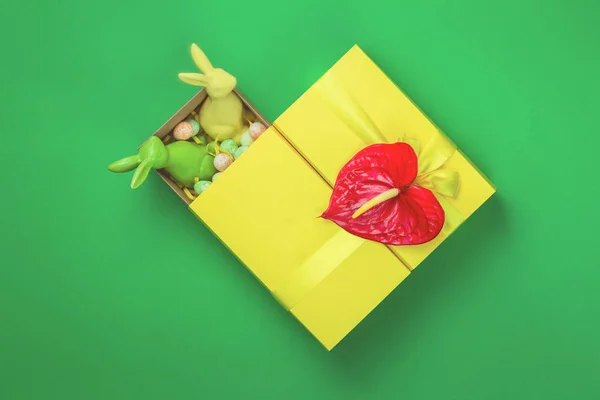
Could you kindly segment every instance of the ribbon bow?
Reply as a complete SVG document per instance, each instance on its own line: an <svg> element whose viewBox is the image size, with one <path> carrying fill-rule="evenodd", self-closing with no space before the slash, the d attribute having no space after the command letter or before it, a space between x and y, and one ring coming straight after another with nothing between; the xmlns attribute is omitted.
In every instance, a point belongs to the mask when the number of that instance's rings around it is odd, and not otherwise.
<svg viewBox="0 0 600 400"><path fill-rule="evenodd" d="M449 234L459 226L464 219L457 209L448 201L448 198L456 198L459 192L460 184L460 178L458 172L446 166L446 163L458 149L448 138L439 131L435 131L435 133L421 150L419 141L405 136L402 141L411 145L418 156L419 169L417 177L415 180L415 185L428 189L433 193L442 206L445 212L445 222L442 229L442 232Z"/></svg>

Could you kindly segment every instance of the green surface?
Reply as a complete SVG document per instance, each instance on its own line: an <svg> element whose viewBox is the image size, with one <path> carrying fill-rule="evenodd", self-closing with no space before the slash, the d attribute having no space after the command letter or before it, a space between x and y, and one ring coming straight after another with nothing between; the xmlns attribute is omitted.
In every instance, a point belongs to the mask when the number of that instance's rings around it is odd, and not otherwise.
<svg viewBox="0 0 600 400"><path fill-rule="evenodd" d="M598 257L598 130L600 51L599 2L565 0L488 2L476 1L347 2L342 6L316 0L299 2L259 1L184 2L106 1L97 3L69 0L62 2L3 2L0 6L1 67L2 189L0 285L0 399L220 399L224 398L341 399L597 399L600 392L600 271ZM498 193L332 352L327 353L187 210L177 196L153 172L140 190L129 189L130 174L112 175L105 166L132 151L196 91L176 78L178 72L195 70L187 50L193 40L201 45L212 60L238 77L239 87L270 120L274 119L353 44L358 43L498 186Z"/></svg>

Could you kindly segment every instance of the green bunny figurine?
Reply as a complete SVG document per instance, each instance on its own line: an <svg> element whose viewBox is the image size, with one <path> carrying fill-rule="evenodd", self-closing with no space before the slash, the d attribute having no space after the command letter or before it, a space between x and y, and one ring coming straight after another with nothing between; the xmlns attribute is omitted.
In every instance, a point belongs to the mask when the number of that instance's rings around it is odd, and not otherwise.
<svg viewBox="0 0 600 400"><path fill-rule="evenodd" d="M214 165L214 157L208 154L206 146L184 141L176 141L165 146L158 137L152 136L141 146L137 155L126 157L109 165L109 170L118 173L126 172L136 169L131 182L131 189L139 187L146 179L151 169L165 169L175 181L189 188L193 188L196 179L203 180L209 180L217 171Z"/></svg>
<svg viewBox="0 0 600 400"><path fill-rule="evenodd" d="M199 112L199 122L204 131L212 138L218 140L233 139L239 146L242 134L248 129L243 118L243 105L241 99L233 91L237 83L236 78L220 68L214 68L206 56L197 45L193 44L191 48L191 53L193 61L203 74L195 73L180 73L179 78L184 82L192 85L205 87L209 98L203 103Z"/></svg>

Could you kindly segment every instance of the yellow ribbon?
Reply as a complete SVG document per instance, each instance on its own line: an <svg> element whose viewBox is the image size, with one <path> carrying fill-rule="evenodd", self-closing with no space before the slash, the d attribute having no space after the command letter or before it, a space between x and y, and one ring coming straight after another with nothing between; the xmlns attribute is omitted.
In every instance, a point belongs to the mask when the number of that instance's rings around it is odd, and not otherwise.
<svg viewBox="0 0 600 400"><path fill-rule="evenodd" d="M346 89L335 81L332 74L328 72L316 84L322 98L336 115L341 120L364 142L368 144L381 143L386 143L387 141L385 137L377 127L367 113Z"/></svg>
<svg viewBox="0 0 600 400"><path fill-rule="evenodd" d="M358 249L366 240L351 234L340 228L333 236L318 249L296 270L272 293L273 295L286 310L290 310L309 292L314 288Z"/></svg>

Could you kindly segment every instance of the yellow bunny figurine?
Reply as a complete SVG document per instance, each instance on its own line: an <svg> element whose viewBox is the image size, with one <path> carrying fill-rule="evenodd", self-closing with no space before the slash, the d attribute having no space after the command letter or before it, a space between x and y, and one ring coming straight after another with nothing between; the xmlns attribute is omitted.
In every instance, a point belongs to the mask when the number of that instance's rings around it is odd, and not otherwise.
<svg viewBox="0 0 600 400"><path fill-rule="evenodd" d="M237 82L236 78L220 68L214 68L204 53L196 44L192 44L191 53L193 61L203 74L195 73L180 73L179 77L182 81L192 85L205 87L209 97L202 105L199 114L199 123L206 133L211 137L218 140L233 139L239 146L242 134L247 130L243 118L243 107L241 99L233 91Z"/></svg>

